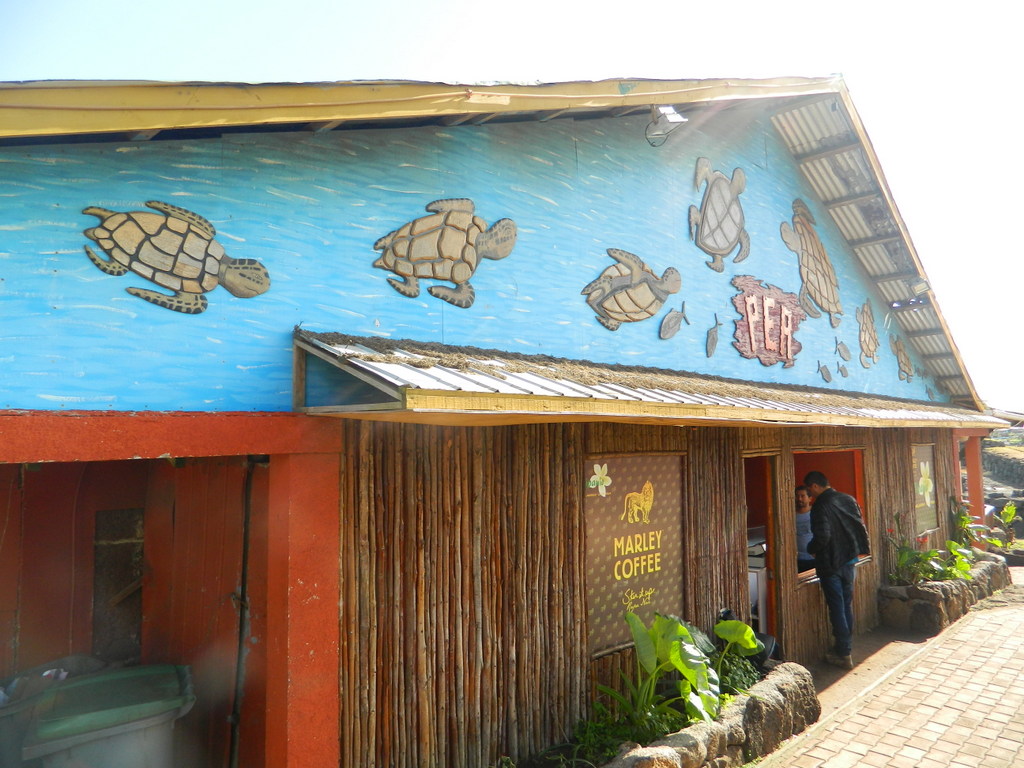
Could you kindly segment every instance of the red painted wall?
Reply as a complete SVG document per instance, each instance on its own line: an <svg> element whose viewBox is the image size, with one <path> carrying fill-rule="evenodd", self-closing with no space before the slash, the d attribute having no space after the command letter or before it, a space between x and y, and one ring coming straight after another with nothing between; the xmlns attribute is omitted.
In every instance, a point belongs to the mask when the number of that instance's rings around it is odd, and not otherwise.
<svg viewBox="0 0 1024 768"><path fill-rule="evenodd" d="M768 457L752 457L744 460L744 473L746 493L747 515L747 527L768 526L773 497L771 478L769 472L771 465Z"/></svg>
<svg viewBox="0 0 1024 768"><path fill-rule="evenodd" d="M320 768L339 765L340 669L339 664L340 540L340 454L271 457L267 555L268 579L267 703L266 765L294 768Z"/></svg>
<svg viewBox="0 0 1024 768"><path fill-rule="evenodd" d="M7 677L16 670L16 647L14 640L16 631L22 544L22 496L19 466L0 465L0 677Z"/></svg>
<svg viewBox="0 0 1024 768"><path fill-rule="evenodd" d="M863 469L862 452L858 450L803 453L794 454L795 477L798 484L803 484L803 479L808 472L815 470L822 472L828 479L831 486L837 490L854 496L863 509Z"/></svg>
<svg viewBox="0 0 1024 768"><path fill-rule="evenodd" d="M123 459L302 453L342 451L338 419L287 413L253 414L221 413L174 413L20 412L0 411L0 463L97 461Z"/></svg>
<svg viewBox="0 0 1024 768"><path fill-rule="evenodd" d="M143 663L186 663L191 665L197 700L194 708L175 729L177 756L182 765L227 765L230 741L229 717L233 708L241 604L240 597L247 463L244 457L187 460L182 467L159 461L151 473L145 520L145 578L143 590Z"/></svg>

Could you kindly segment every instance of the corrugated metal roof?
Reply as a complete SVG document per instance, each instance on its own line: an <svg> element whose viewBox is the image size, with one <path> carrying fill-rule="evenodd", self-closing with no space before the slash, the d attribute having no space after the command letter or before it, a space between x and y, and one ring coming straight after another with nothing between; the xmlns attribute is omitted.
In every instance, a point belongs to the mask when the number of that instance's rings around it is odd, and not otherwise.
<svg viewBox="0 0 1024 768"><path fill-rule="evenodd" d="M500 415L514 421L551 420L560 416L581 419L661 420L672 423L723 422L884 426L1000 427L1003 423L981 412L949 406L798 387L774 386L664 370L599 365L589 362L469 348L453 348L435 344L313 333L297 329L294 336L297 348L332 363L340 376L353 375L373 386L376 381L394 399L385 410L379 402L371 408L341 402L310 405L303 400L295 405L299 411L345 415L374 413L379 418L394 418L399 414L412 421L423 420L427 413L475 414L489 424L488 416Z"/></svg>
<svg viewBox="0 0 1024 768"><path fill-rule="evenodd" d="M890 334L901 336L918 356L927 361L924 372L934 374L940 387L958 402L983 408L930 288L916 294L913 284L928 279L892 198L869 141L844 88L835 93L810 100L796 100L780 109L771 120L818 197L826 205L836 226L869 277L874 280L885 306L875 308L876 318Z"/></svg>

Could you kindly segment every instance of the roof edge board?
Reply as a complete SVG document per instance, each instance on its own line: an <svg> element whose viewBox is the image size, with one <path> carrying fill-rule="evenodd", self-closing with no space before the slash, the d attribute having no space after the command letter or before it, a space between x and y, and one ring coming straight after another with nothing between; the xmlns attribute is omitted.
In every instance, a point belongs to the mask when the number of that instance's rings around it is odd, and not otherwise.
<svg viewBox="0 0 1024 768"><path fill-rule="evenodd" d="M995 428L1002 425L1000 420L982 414L976 419L939 419L922 416L897 419L867 414L859 415L740 407L727 405L690 405L678 403L616 400L596 401L592 399L534 395L524 396L481 396L475 393L441 391L409 390L407 394L405 413L413 420L416 413L451 413L486 416L580 418L595 420L611 419L674 422L712 421L718 423L745 423L784 426L840 426L874 428L890 428L894 426L946 428Z"/></svg>
<svg viewBox="0 0 1024 768"><path fill-rule="evenodd" d="M891 215L900 235L908 255L921 277L927 281L928 277L910 235L909 231L896 203L882 169L879 159L864 125L855 107L845 82L839 81L839 96L855 133L861 138L862 150L877 183L879 191ZM981 399L966 367L937 301L932 297L931 305L941 328L941 332L949 346L969 392L971 401L977 411L985 411L985 405Z"/></svg>
<svg viewBox="0 0 1024 768"><path fill-rule="evenodd" d="M360 120L398 120L425 116L484 115L641 107L653 104L680 104L781 97L839 92L839 77L818 78L671 80L624 79L523 85L436 84L406 81L275 84L92 82L0 83L0 137L9 138L298 123L319 124Z"/></svg>

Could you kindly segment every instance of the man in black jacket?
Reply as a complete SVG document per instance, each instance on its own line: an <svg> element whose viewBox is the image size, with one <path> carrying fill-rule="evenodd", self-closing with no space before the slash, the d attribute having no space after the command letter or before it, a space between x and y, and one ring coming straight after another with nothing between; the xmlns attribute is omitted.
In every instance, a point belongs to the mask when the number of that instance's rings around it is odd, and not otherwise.
<svg viewBox="0 0 1024 768"><path fill-rule="evenodd" d="M814 499L811 511L811 525L813 537L807 548L815 557L815 566L826 602L835 642L834 650L826 655L826 661L841 668L852 669L852 636L854 621L852 605L856 572L855 565L859 556L870 554L869 541L858 503L853 497L833 489L822 472L812 471L806 475L804 482Z"/></svg>

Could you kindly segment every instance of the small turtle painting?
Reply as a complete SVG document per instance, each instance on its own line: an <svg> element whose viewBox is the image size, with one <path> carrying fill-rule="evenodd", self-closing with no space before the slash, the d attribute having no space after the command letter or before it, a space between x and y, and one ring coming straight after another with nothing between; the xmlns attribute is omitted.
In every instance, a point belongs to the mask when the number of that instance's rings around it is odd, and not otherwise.
<svg viewBox="0 0 1024 768"><path fill-rule="evenodd" d="M484 220L475 215L475 205L471 199L439 199L426 206L427 215L407 223L376 241L372 249L383 252L372 266L395 273L398 278L388 278L388 283L402 295L413 298L420 294L419 279L451 281L456 287L432 286L427 289L430 294L460 308L469 308L474 303L475 291L469 282L482 258L496 260L506 258L513 249L517 234L516 224L509 218L501 219L488 228Z"/></svg>
<svg viewBox="0 0 1024 768"><path fill-rule="evenodd" d="M637 255L617 249L607 249L607 253L616 263L609 266L598 277L582 289L581 294L587 296L586 302L597 315L597 320L605 327L613 331L619 328L621 323L642 321L656 315L668 297L681 289L681 276L675 268L668 267L659 279Z"/></svg>
<svg viewBox="0 0 1024 768"><path fill-rule="evenodd" d="M237 259L227 256L222 245L214 239L216 232L212 224L200 215L167 203L149 200L145 205L154 211L117 212L94 206L86 207L82 213L98 217L101 223L84 231L85 236L96 242L110 258L105 260L86 245L85 251L92 263L107 274L121 276L130 270L170 291L170 295L157 291L128 287L126 292L161 307L188 314L199 314L207 308L205 293L220 285L238 298L249 298L266 292L270 286L270 278L265 266L253 259Z"/></svg>
<svg viewBox="0 0 1024 768"><path fill-rule="evenodd" d="M720 171L712 170L710 159L702 157L697 160L694 182L695 189L700 189L702 183L706 185L700 208L690 205L689 214L690 237L700 249L714 258L706 264L712 269L721 273L724 269L724 260L738 245L739 249L733 260L735 264L741 262L750 254L750 240L745 228L745 219L739 197L745 188L745 172L739 168L734 169L731 180Z"/></svg>
<svg viewBox="0 0 1024 768"><path fill-rule="evenodd" d="M890 334L890 348L897 357L898 369L898 373L900 380L911 382L914 375L914 370L905 346L903 339Z"/></svg>
<svg viewBox="0 0 1024 768"><path fill-rule="evenodd" d="M878 355L879 341L874 322L872 306L869 299L864 304L856 309L856 316L859 326L860 363L865 368L870 368L873 363L878 363Z"/></svg>
<svg viewBox="0 0 1024 768"><path fill-rule="evenodd" d="M816 221L804 201L797 199L792 204L793 211L792 224L784 221L781 226L781 236L787 247L798 256L802 285L799 297L800 303L809 316L816 318L821 316L819 309L829 314L832 327L836 327L841 323L842 308L839 296L837 276L826 250L814 228Z"/></svg>

